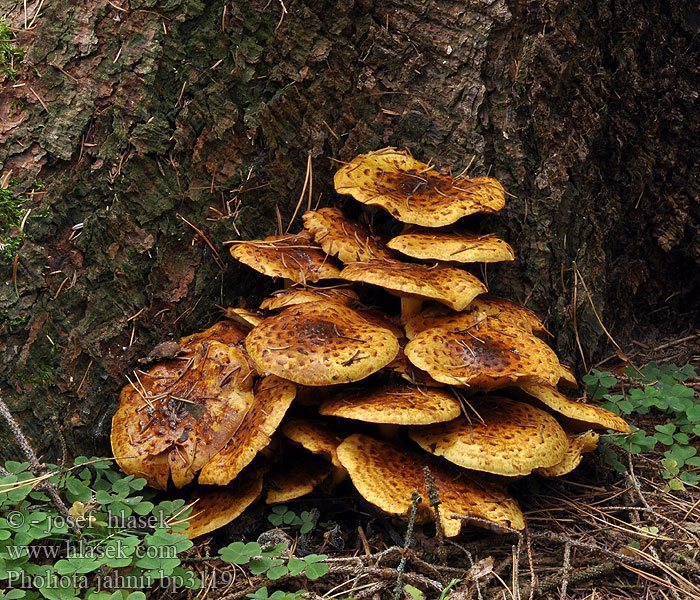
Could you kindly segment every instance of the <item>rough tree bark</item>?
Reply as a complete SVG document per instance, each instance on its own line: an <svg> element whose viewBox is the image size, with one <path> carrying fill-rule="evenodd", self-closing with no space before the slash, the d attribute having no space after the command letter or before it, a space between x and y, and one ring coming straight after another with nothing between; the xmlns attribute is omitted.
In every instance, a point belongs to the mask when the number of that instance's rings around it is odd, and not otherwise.
<svg viewBox="0 0 700 600"><path fill-rule="evenodd" d="M0 391L36 446L48 458L57 454L60 427L72 453L107 454L110 422L126 372L157 343L200 328L217 319L216 304L254 303L271 286L233 264L223 244L225 240L269 234L275 229L277 208L286 226L300 195L308 152L313 157L313 194L324 203L350 205L334 195L330 184L337 161L387 145L410 148L418 158L499 178L512 196L502 214L474 220L482 231L496 231L512 243L519 257L515 264L488 269L490 289L525 302L549 323L561 356L582 366L574 341L577 332L587 362L601 345L601 329L582 284L583 279L602 320L622 342L644 331L674 332L696 324L700 243L698 234L697 77L700 13L693 3L652 1L414 0L314 0L85 0L81 2L26 2L0 0L0 12L15 29L14 45L27 51L15 81L0 78L0 171L12 171L13 190L32 210L24 226L26 237L16 257L0 263ZM16 448L0 426L0 455L15 456Z"/></svg>

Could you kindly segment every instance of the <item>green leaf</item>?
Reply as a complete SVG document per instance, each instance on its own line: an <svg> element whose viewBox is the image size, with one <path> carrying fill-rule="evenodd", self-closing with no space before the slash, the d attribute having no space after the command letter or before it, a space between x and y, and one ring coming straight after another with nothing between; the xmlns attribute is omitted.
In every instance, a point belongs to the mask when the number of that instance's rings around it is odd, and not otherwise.
<svg viewBox="0 0 700 600"><path fill-rule="evenodd" d="M305 571L305 576L309 579L313 580L325 576L329 571L329 566L325 563L319 562L308 565Z"/></svg>
<svg viewBox="0 0 700 600"><path fill-rule="evenodd" d="M226 547L221 549L220 554L222 560L235 564L241 565L249 563L251 557L261 555L261 548L259 544L255 542L244 543L242 542L235 542L230 544Z"/></svg>
<svg viewBox="0 0 700 600"><path fill-rule="evenodd" d="M87 502L92 498L92 490L81 480L74 478L69 478L66 482L66 497L71 504L76 501Z"/></svg>
<svg viewBox="0 0 700 600"><path fill-rule="evenodd" d="M409 594L412 600L425 600L425 596L421 590L407 583L404 587L404 591Z"/></svg>
<svg viewBox="0 0 700 600"><path fill-rule="evenodd" d="M264 573L273 567L279 566L284 562L282 559L260 558L250 559L250 561L248 564L250 571L254 575L258 575Z"/></svg>
<svg viewBox="0 0 700 600"><path fill-rule="evenodd" d="M250 598L254 600L267 600L269 597L267 587L262 587L255 592L246 595L246 597Z"/></svg>
<svg viewBox="0 0 700 600"><path fill-rule="evenodd" d="M287 546L283 543L279 543L268 547L266 544L262 549L260 553L263 557L268 558L274 558L278 557L287 550Z"/></svg>
<svg viewBox="0 0 700 600"><path fill-rule="evenodd" d="M291 576L296 576L303 572L307 565L305 561L295 557L291 557L289 561L287 567Z"/></svg>
<svg viewBox="0 0 700 600"><path fill-rule="evenodd" d="M272 567L267 570L266 575L270 580L275 580L280 578L288 574L288 569L285 565L276 566Z"/></svg>

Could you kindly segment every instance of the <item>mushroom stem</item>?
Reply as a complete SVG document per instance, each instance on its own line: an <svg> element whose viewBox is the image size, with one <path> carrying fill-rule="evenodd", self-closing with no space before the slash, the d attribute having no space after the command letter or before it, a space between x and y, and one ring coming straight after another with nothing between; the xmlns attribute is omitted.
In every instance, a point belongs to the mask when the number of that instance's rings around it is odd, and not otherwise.
<svg viewBox="0 0 700 600"><path fill-rule="evenodd" d="M383 440L392 443L398 443L400 438L399 437L399 425L395 424L381 423L378 426L379 437Z"/></svg>
<svg viewBox="0 0 700 600"><path fill-rule="evenodd" d="M401 320L402 324L407 323L409 319L417 315L421 310L423 299L414 297L402 296L401 299Z"/></svg>

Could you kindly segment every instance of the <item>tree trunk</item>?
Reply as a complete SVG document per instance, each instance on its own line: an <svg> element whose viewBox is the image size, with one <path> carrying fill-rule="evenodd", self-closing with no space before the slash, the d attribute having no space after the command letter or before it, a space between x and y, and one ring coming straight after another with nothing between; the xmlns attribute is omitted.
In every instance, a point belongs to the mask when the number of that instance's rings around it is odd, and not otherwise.
<svg viewBox="0 0 700 600"><path fill-rule="evenodd" d="M274 285L230 260L224 241L272 234L279 214L286 227L302 191L308 153L313 158L313 195L324 204L352 205L333 194L332 175L341 160L388 145L408 148L420 159L474 175L490 174L500 179L509 193L507 208L498 215L472 219L479 231L500 233L516 248L517 263L487 269L491 291L525 302L547 321L562 359L582 369L602 345L601 319L621 344L646 331L672 333L697 323L700 239L698 235L697 76L700 12L685 1L559 1L342 0L335 2L296 0L86 0L82 3L27 1L0 0L0 12L15 29L14 47L27 50L15 78L0 74L0 171L12 173L12 192L23 199L24 237L20 249L1 261L0 390L35 446L49 459L60 453L62 434L71 454L108 454L110 422L125 375L158 343L207 326L221 315L216 305L255 305ZM7 429L0 425L0 455L18 456ZM21 233L5 219L2 242Z"/></svg>

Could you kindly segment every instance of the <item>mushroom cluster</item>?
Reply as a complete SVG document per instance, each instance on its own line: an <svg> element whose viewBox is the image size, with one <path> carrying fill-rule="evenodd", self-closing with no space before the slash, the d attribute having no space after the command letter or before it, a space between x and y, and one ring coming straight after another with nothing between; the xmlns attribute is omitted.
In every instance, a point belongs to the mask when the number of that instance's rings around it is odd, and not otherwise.
<svg viewBox="0 0 700 600"><path fill-rule="evenodd" d="M535 472L548 478L570 472L597 443L595 428L629 432L628 424L612 412L568 398L557 387L576 387L576 380L545 341L550 334L533 312L507 300L487 295L487 288L465 264L514 260L512 247L498 237L469 232L456 222L471 214L496 212L504 206L504 190L496 179L446 176L402 151L390 148L359 156L335 173L335 189L367 205L380 206L405 225L402 234L388 239L332 207L305 212L302 232L234 243L230 253L241 262L266 275L283 279L286 286L263 301L259 311L229 307L224 321L181 340L170 358L137 372L122 391L111 434L113 451L123 471L145 477L150 485L165 490L170 479L178 489L198 478L190 493L199 501L188 532L192 538L234 519L263 494L267 503L287 501L315 490L326 494L348 477L362 497L388 514L407 517L413 491L439 498L441 510L433 512L424 503L418 513L419 522L437 518L446 536L458 535L464 522L499 530L524 528L524 519L517 502L507 491L508 482ZM398 298L395 305L379 288Z"/></svg>

